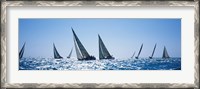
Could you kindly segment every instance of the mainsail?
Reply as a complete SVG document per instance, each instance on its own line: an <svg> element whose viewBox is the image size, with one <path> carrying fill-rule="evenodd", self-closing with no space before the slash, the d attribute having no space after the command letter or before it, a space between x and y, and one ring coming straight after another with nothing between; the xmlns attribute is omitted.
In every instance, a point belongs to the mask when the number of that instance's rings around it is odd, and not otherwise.
<svg viewBox="0 0 200 89"><path fill-rule="evenodd" d="M72 48L68 56L66 57L69 58L70 58L73 50L73 48Z"/></svg>
<svg viewBox="0 0 200 89"><path fill-rule="evenodd" d="M64 57L61 57L56 48L54 42L53 45L54 57L56 59L60 59Z"/></svg>
<svg viewBox="0 0 200 89"><path fill-rule="evenodd" d="M170 58L167 51L166 47L164 46L163 54L162 58Z"/></svg>
<svg viewBox="0 0 200 89"><path fill-rule="evenodd" d="M71 28L73 33L74 40L75 48L77 56L77 59L80 60L95 60L96 58L92 56L90 56L80 41L74 31L73 28Z"/></svg>
<svg viewBox="0 0 200 89"><path fill-rule="evenodd" d="M101 35L98 35L99 41L99 59L113 59L115 58L111 56L104 44L100 36Z"/></svg>
<svg viewBox="0 0 200 89"><path fill-rule="evenodd" d="M137 57L134 58L138 59L139 56L143 47L143 43L141 46L138 54Z"/></svg>
<svg viewBox="0 0 200 89"><path fill-rule="evenodd" d="M156 47L157 44L155 44L152 54L149 58L152 59L153 56L155 51Z"/></svg>
<svg viewBox="0 0 200 89"><path fill-rule="evenodd" d="M19 53L19 58L20 60L23 56L25 48L25 44L27 43L24 43L22 48Z"/></svg>
<svg viewBox="0 0 200 89"><path fill-rule="evenodd" d="M135 54L135 52L134 52L131 58L133 58Z"/></svg>

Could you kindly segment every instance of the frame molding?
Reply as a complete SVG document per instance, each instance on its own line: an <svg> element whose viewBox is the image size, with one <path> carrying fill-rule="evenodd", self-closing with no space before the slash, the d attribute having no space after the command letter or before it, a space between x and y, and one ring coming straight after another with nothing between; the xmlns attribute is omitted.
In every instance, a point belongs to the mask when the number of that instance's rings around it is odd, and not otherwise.
<svg viewBox="0 0 200 89"><path fill-rule="evenodd" d="M194 88L199 89L199 1L149 1L58 1L11 1L7 1L3 0L1 3L1 87L2 89L9 88L62 88L111 88ZM170 7L177 6L194 6L195 8L194 20L195 20L194 24L195 28L195 42L194 44L195 48L194 53L195 51L195 67L194 65L195 72L195 76L194 74L195 79L194 84L178 83L148 83L124 83L120 84L112 83L64 83L60 84L50 83L16 83L12 84L6 82L6 47L7 43L6 30L6 9L7 7L11 7L13 6L17 7L24 6L39 6L37 7L44 6L48 7L53 6L107 6L137 6L135 7L144 6L172 6Z"/></svg>

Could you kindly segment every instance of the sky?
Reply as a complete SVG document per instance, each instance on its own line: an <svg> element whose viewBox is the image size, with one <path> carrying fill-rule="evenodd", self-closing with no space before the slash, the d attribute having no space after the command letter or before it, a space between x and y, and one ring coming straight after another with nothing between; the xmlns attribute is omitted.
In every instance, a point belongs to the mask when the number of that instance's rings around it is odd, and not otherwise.
<svg viewBox="0 0 200 89"><path fill-rule="evenodd" d="M90 55L94 55L97 59L99 55L98 44L98 34L100 35L106 47L110 53L112 55L116 58L130 58L134 52L138 53L141 45L143 42L143 48L141 52L140 57L149 57L153 50L154 45L157 43L157 46L155 52L154 57L162 57L164 46L166 46L168 53L170 57L181 57L181 19L151 19L145 18L141 19L131 18L66 18L44 19L40 18L36 19L21 18L19 21L19 52L22 47L25 41L26 45L24 53L24 57L38 57L53 58L53 43L54 43L60 55L65 58L68 56L72 47L75 49L71 27L73 28L76 34ZM76 57L76 53L74 49L71 57Z"/></svg>

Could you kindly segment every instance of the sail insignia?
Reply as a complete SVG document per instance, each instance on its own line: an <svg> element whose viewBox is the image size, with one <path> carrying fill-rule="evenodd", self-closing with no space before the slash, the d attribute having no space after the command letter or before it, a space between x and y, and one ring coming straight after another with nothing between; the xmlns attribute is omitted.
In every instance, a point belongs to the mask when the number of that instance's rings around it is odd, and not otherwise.
<svg viewBox="0 0 200 89"><path fill-rule="evenodd" d="M89 54L84 47L78 38L73 29L74 28L71 28L73 33L74 43L77 56L77 59L80 60L94 60L97 59L93 56L90 56Z"/></svg>
<svg viewBox="0 0 200 89"><path fill-rule="evenodd" d="M98 35L99 43L99 59L113 59L115 58L111 56L104 44L100 36L101 35Z"/></svg>
<svg viewBox="0 0 200 89"><path fill-rule="evenodd" d="M25 44L27 43L24 43L19 53L19 58L20 60L23 56L25 48Z"/></svg>
<svg viewBox="0 0 200 89"><path fill-rule="evenodd" d="M155 51L156 47L157 44L155 44L152 54L149 58L152 59Z"/></svg>
<svg viewBox="0 0 200 89"><path fill-rule="evenodd" d="M61 57L56 48L54 43L53 42L53 46L54 58L56 59L60 59L64 57Z"/></svg>
<svg viewBox="0 0 200 89"><path fill-rule="evenodd" d="M166 48L164 45L163 55L162 58L170 58Z"/></svg>
<svg viewBox="0 0 200 89"><path fill-rule="evenodd" d="M72 48L68 56L67 57L67 58L71 58L71 53L72 55L73 48Z"/></svg>
<svg viewBox="0 0 200 89"><path fill-rule="evenodd" d="M134 58L138 59L143 47L143 44L142 44L139 51L137 56Z"/></svg>

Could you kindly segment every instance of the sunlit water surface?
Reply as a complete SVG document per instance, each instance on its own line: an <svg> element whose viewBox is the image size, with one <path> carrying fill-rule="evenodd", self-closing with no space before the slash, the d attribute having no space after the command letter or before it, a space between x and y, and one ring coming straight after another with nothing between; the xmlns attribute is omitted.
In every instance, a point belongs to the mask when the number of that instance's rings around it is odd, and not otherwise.
<svg viewBox="0 0 200 89"><path fill-rule="evenodd" d="M149 58L131 59L114 59L106 60L108 59L100 60L95 60L83 61L79 61L75 58L68 59L66 58L62 59L44 58L22 58L21 60L20 58L19 69L20 70L181 70L181 58L171 58L167 59L157 58L149 59Z"/></svg>

